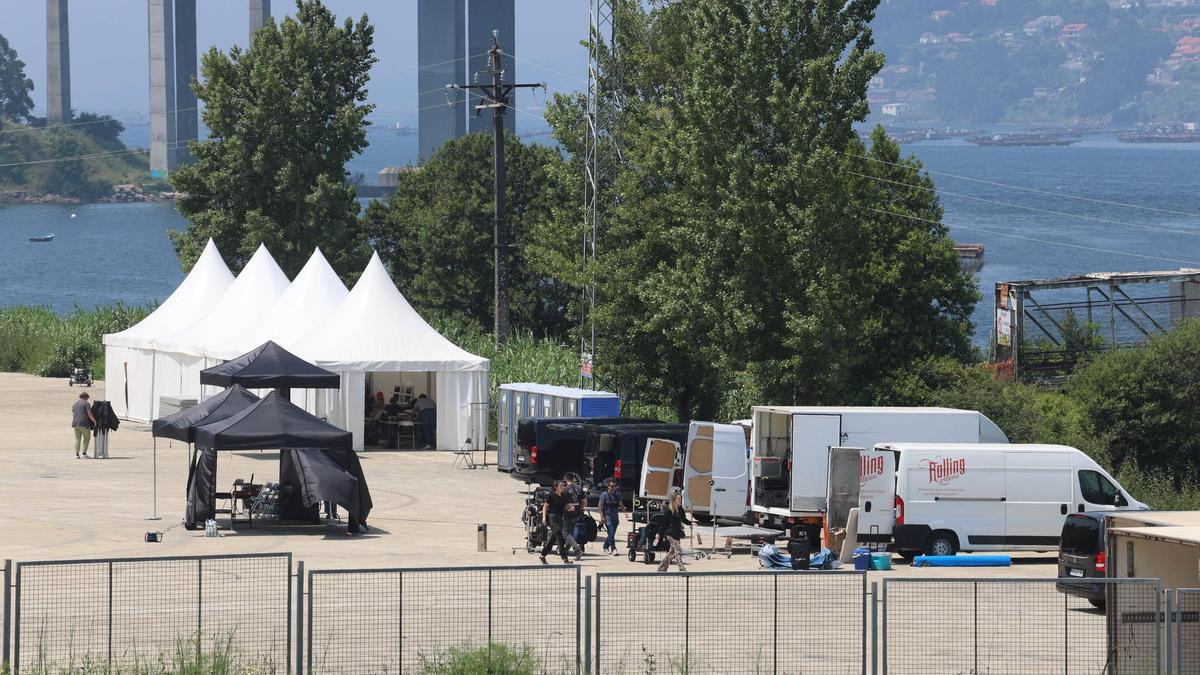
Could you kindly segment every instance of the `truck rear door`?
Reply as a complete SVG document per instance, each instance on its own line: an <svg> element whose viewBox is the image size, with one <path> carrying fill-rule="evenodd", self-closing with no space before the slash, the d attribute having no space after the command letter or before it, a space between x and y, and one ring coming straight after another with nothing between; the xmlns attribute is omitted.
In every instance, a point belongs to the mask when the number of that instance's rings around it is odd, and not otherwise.
<svg viewBox="0 0 1200 675"><path fill-rule="evenodd" d="M735 425L693 421L690 426L684 473L684 504L688 509L716 516L737 518L745 515L748 490L747 451L744 429Z"/></svg>
<svg viewBox="0 0 1200 675"><path fill-rule="evenodd" d="M645 453L641 468L638 496L644 499L665 500L670 496L673 488L672 483L676 457L680 450L680 444L669 440L650 438L646 444Z"/></svg>
<svg viewBox="0 0 1200 675"><path fill-rule="evenodd" d="M888 450L863 449L860 454L859 485L859 541L865 543L887 543L891 538L895 515L894 510L896 485L895 452Z"/></svg>
<svg viewBox="0 0 1200 675"><path fill-rule="evenodd" d="M826 507L828 453L830 448L841 446L842 428L840 415L818 414L800 414L792 416L791 443L790 511L814 512L823 511Z"/></svg>

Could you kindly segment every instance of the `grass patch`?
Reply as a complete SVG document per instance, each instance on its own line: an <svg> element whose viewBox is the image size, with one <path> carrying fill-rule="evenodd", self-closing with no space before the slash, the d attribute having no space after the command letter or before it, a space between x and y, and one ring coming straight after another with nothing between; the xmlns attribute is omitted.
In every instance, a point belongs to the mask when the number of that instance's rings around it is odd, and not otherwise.
<svg viewBox="0 0 1200 675"><path fill-rule="evenodd" d="M88 310L78 307L69 314L61 315L46 307L15 306L0 309L0 372L24 372L45 377L66 377L74 367L89 367L96 379L104 378L104 364L102 338L104 334L119 332L139 322L152 311L153 307L137 307L118 302Z"/></svg>

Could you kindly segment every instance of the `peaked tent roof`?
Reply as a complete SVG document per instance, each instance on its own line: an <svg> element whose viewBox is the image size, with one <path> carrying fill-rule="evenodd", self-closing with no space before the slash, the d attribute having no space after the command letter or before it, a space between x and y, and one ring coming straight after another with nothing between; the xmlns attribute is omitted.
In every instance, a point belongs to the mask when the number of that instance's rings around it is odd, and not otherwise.
<svg viewBox="0 0 1200 675"><path fill-rule="evenodd" d="M181 329L153 342L158 350L185 353L200 356L207 355L207 349L246 331L267 313L287 288L290 282L264 246L260 245L241 272L214 306L207 312L193 314L194 320Z"/></svg>
<svg viewBox="0 0 1200 675"><path fill-rule="evenodd" d="M220 358L231 358L251 350L265 342L272 341L284 347L290 347L305 335L319 326L349 294L347 288L328 263L320 250L316 249L291 284L270 310L247 331L218 345L210 345L206 351L208 355Z"/></svg>
<svg viewBox="0 0 1200 675"><path fill-rule="evenodd" d="M195 442L199 447L217 450L279 449L352 449L352 434L316 417L272 392L265 397L230 418L196 427Z"/></svg>
<svg viewBox="0 0 1200 675"><path fill-rule="evenodd" d="M340 376L305 361L273 342L269 341L253 350L219 365L200 371L200 384L228 387L240 385L252 388L294 387L299 388L340 388Z"/></svg>
<svg viewBox="0 0 1200 675"><path fill-rule="evenodd" d="M206 313L215 306L234 282L234 278L213 241L209 239L202 253L189 273L172 294L148 316L137 324L121 332L104 336L103 344L136 348L150 348L154 340L177 330L181 327L190 324L199 315Z"/></svg>
<svg viewBox="0 0 1200 675"><path fill-rule="evenodd" d="M197 405L168 416L154 420L152 424L152 436L163 437L186 442L194 442L196 426L216 422L230 417L261 399L237 384L209 398Z"/></svg>
<svg viewBox="0 0 1200 675"><path fill-rule="evenodd" d="M432 371L437 372L487 370L488 361L463 350L436 331L415 311L393 283L376 252L371 258L363 274L343 302L323 321L321 326L295 344L296 352L318 364L334 370L371 372L376 371Z"/></svg>

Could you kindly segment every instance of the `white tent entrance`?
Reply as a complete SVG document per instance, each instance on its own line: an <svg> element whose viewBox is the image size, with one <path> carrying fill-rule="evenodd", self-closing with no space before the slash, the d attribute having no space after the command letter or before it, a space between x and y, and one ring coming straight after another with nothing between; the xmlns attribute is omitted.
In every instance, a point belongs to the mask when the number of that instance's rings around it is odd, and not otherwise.
<svg viewBox="0 0 1200 675"><path fill-rule="evenodd" d="M413 382L414 394L427 393L437 404L436 448L446 450L459 449L467 445L483 447L486 427L488 394L488 361L459 348L435 330L415 311L393 283L377 254L373 254L359 281L327 320L295 345L295 353L315 364L343 374L343 387L337 392L327 392L330 422L345 424L354 435L354 449L362 449L364 437L364 401L368 393L383 391L387 400L396 384ZM382 384L372 389L368 387L368 375L372 385Z"/></svg>

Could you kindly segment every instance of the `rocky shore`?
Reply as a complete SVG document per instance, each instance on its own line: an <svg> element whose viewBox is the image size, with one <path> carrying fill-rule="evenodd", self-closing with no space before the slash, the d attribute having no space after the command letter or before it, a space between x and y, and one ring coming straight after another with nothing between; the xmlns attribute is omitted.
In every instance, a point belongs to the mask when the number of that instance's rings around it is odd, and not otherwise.
<svg viewBox="0 0 1200 675"><path fill-rule="evenodd" d="M6 191L0 192L0 203L73 205L83 203L112 203L157 202L170 201L176 199L176 193L171 191L148 191L142 186L134 184L123 184L113 186L111 194L89 198L84 198L55 194L46 194L21 191Z"/></svg>

